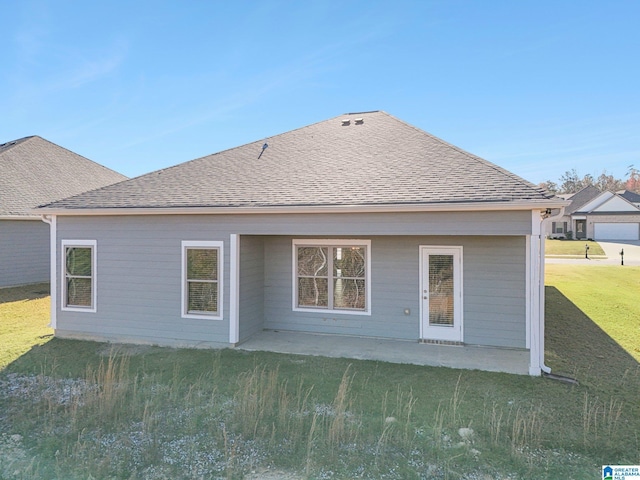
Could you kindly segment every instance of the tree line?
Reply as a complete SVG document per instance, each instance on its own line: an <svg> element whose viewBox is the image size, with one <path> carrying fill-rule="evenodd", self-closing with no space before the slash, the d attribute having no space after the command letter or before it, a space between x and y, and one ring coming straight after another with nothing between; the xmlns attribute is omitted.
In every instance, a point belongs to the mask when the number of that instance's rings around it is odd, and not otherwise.
<svg viewBox="0 0 640 480"><path fill-rule="evenodd" d="M539 186L554 194L568 194L575 193L588 186L592 185L603 191L609 191L614 192L622 190L627 190L640 193L640 170L631 165L628 168L626 179L618 179L604 170L599 176L595 177L591 174L587 174L581 177L575 169L570 170L565 172L557 182L550 180L540 183Z"/></svg>

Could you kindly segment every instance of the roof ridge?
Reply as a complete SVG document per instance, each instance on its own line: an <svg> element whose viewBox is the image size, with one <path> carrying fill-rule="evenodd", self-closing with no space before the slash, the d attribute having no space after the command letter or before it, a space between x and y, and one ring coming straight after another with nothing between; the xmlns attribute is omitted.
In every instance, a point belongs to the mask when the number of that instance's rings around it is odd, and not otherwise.
<svg viewBox="0 0 640 480"><path fill-rule="evenodd" d="M267 136L232 147L188 160L156 170L142 174L138 176L128 179L132 180L172 170L181 166L207 158L216 156L242 148L255 143L264 141L265 143L269 139L299 131L323 123L338 119L344 115L350 115L370 113L386 113L382 111L370 111L372 112L347 113L308 124L291 130L287 130L273 135ZM101 188L106 188L112 185L108 185Z"/></svg>
<svg viewBox="0 0 640 480"><path fill-rule="evenodd" d="M30 139L34 138L36 136L25 136L27 137L22 137L14 140L10 140L1 144L0 145L0 154L1 154L21 144Z"/></svg>
<svg viewBox="0 0 640 480"><path fill-rule="evenodd" d="M382 111L381 112L409 127L428 136L432 139L444 145L453 149L471 159L487 166L505 175L514 180L523 182L534 191L541 194L547 198L552 198L556 195L548 195L549 191L537 186L523 178L501 167L496 164L456 146L420 128L394 116L386 112Z"/></svg>
<svg viewBox="0 0 640 480"><path fill-rule="evenodd" d="M155 175L159 175L164 172L168 172L188 164L208 158L217 156L221 154L243 148L249 145L272 138L277 136L294 132L325 122L339 118L340 115L334 117L316 122L311 123L307 125L273 135L265 137L261 140L255 140L236 146L221 150L217 152L211 153L172 165L139 175L135 177L124 179L120 182L103 186L90 191L90 192L109 189L121 183L136 180ZM59 201L68 199L64 198L38 207L45 207L53 205ZM73 198L88 192L82 192L78 194L67 198Z"/></svg>
<svg viewBox="0 0 640 480"><path fill-rule="evenodd" d="M353 112L345 113L342 115L357 115L362 114L379 113L385 113L379 110L373 110L371 111Z"/></svg>
<svg viewBox="0 0 640 480"><path fill-rule="evenodd" d="M129 179L121 173L102 164L88 158L74 151L68 149L49 140L38 135L34 135L29 137L25 137L28 139L38 139L50 144L56 147L64 150L74 155L78 156L87 161L97 166L114 173L124 177L123 180Z"/></svg>
<svg viewBox="0 0 640 480"><path fill-rule="evenodd" d="M248 142L153 171L131 179L48 204L47 210L65 209L170 208L259 208L313 206L360 206L364 208L390 204L399 205L472 204L501 203L529 207L556 204L560 201L518 176L381 110L367 112L342 114ZM275 163L260 159L261 147L265 141L273 148ZM365 127L343 128L359 116L364 120Z"/></svg>

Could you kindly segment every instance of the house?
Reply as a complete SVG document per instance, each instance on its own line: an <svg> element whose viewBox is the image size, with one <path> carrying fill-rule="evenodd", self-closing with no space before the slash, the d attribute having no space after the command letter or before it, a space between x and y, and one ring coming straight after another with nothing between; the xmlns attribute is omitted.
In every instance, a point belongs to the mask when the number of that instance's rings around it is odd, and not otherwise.
<svg viewBox="0 0 640 480"><path fill-rule="evenodd" d="M441 140L386 113L377 111L344 115L49 204L37 210L52 224L52 324L58 337L180 346L213 347L238 345L265 330L325 334L328 343L332 335L382 338L425 343L424 348L473 349L479 347L518 354L517 365L503 365L506 370L539 375L544 368L543 225L551 210L567 203L497 166Z"/></svg>
<svg viewBox="0 0 640 480"><path fill-rule="evenodd" d="M125 179L126 177L37 136L32 136L0 144L0 287L50 281L50 239L49 226L42 222L41 216L33 213L33 209L38 206Z"/></svg>
<svg viewBox="0 0 640 480"><path fill-rule="evenodd" d="M583 239L587 238L585 225L581 222L575 223L572 219L571 215L583 205L597 197L602 193L598 188L592 185L589 185L575 194L559 195L570 202L565 208L564 213L560 218L556 218L555 221L546 223L547 229L546 233L549 238L570 238Z"/></svg>
<svg viewBox="0 0 640 480"><path fill-rule="evenodd" d="M635 241L640 240L640 202L635 202L640 196L632 192L624 191L616 193L600 191L597 187L591 185L566 198L571 203L565 209L563 216L548 224L546 234L552 238L569 238L602 240L630 240Z"/></svg>
<svg viewBox="0 0 640 480"><path fill-rule="evenodd" d="M635 192L627 190L622 190L615 193L620 196L636 206L640 208L640 193Z"/></svg>

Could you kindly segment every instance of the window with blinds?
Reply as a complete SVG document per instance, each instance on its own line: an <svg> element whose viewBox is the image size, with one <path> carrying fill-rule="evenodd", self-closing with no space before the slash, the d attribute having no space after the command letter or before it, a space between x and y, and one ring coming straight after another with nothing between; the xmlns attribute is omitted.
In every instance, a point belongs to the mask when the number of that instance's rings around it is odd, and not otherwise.
<svg viewBox="0 0 640 480"><path fill-rule="evenodd" d="M64 266L62 270L63 278L62 306L62 310L89 311L96 312L96 240L62 240L62 250L64 257Z"/></svg>
<svg viewBox="0 0 640 480"><path fill-rule="evenodd" d="M182 317L222 319L222 242L210 242L182 241L182 248L183 275L182 284Z"/></svg>

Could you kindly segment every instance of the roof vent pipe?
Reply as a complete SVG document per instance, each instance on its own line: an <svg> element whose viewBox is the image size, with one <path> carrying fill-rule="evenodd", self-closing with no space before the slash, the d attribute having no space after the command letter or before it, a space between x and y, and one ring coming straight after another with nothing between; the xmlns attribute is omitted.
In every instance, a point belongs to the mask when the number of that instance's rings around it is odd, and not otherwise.
<svg viewBox="0 0 640 480"><path fill-rule="evenodd" d="M262 148L258 157L258 159L260 159L265 150L268 148L268 144L265 142L262 147Z"/></svg>

